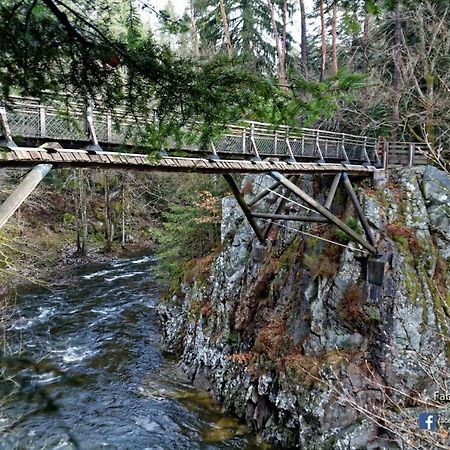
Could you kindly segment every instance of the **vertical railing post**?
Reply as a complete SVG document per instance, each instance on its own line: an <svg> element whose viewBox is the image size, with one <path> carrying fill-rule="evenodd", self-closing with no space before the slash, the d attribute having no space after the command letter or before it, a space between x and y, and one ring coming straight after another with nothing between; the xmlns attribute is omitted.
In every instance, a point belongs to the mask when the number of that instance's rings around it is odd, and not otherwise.
<svg viewBox="0 0 450 450"><path fill-rule="evenodd" d="M316 148L319 155L319 162L324 162L324 158L320 147L319 140L319 130L316 130Z"/></svg>
<svg viewBox="0 0 450 450"><path fill-rule="evenodd" d="M251 123L250 131L250 135L251 145L253 149L255 156L253 159L255 161L259 161L261 160L257 147L254 135L254 122Z"/></svg>
<svg viewBox="0 0 450 450"><path fill-rule="evenodd" d="M288 161L291 162L296 162L295 157L292 150L289 139L289 127L286 128L285 141L288 150L289 156Z"/></svg>
<svg viewBox="0 0 450 450"><path fill-rule="evenodd" d="M107 134L106 139L107 137L107 142L110 143L112 142L112 118L110 113L107 113L106 116L106 128Z"/></svg>
<svg viewBox="0 0 450 450"><path fill-rule="evenodd" d="M304 156L305 144L305 138L303 133L302 137L301 148L301 154L302 158ZM304 131L303 132L304 134Z"/></svg>
<svg viewBox="0 0 450 450"><path fill-rule="evenodd" d="M342 134L341 145L341 149L344 156L345 161L348 163L350 162L348 156L348 155L345 148L345 136L346 135Z"/></svg>
<svg viewBox="0 0 450 450"><path fill-rule="evenodd" d="M413 143L409 143L409 155L408 166L411 167L413 166L414 155L415 151L415 144Z"/></svg>
<svg viewBox="0 0 450 450"><path fill-rule="evenodd" d="M7 146L5 147L11 148L16 147L16 145L12 137L12 135L10 127L8 122L7 115L5 107L0 107L0 138L3 134L3 139L0 139L0 145Z"/></svg>
<svg viewBox="0 0 450 450"><path fill-rule="evenodd" d="M386 170L388 169L389 151L389 143L386 141L384 141L383 144L383 166L384 170Z"/></svg>
<svg viewBox="0 0 450 450"><path fill-rule="evenodd" d="M370 159L369 155L368 157L367 146L367 137L364 137L364 143L363 150L365 159L367 163L371 164L373 162Z"/></svg>
<svg viewBox="0 0 450 450"><path fill-rule="evenodd" d="M44 106L40 106L39 109L39 133L41 138L45 138L46 136L46 109Z"/></svg>
<svg viewBox="0 0 450 450"><path fill-rule="evenodd" d="M274 156L277 156L278 137L278 130L275 130L274 145Z"/></svg>
<svg viewBox="0 0 450 450"><path fill-rule="evenodd" d="M245 126L242 132L242 153L245 154L246 150L246 131Z"/></svg>

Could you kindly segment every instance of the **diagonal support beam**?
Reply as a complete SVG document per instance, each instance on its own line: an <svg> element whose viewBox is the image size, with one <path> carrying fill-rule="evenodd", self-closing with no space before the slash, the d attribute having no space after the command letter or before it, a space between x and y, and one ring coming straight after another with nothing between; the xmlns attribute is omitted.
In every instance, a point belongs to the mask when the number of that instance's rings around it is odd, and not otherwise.
<svg viewBox="0 0 450 450"><path fill-rule="evenodd" d="M265 188L252 199L248 204L249 207L252 207L257 203L268 195L280 185L280 182L277 181L271 185L267 188Z"/></svg>
<svg viewBox="0 0 450 450"><path fill-rule="evenodd" d="M223 174L224 178L229 186L232 192L243 212L254 231L259 241L263 244L265 243L265 239L253 216L240 191L233 178L230 174Z"/></svg>
<svg viewBox="0 0 450 450"><path fill-rule="evenodd" d="M343 172L342 174L342 178L344 186L355 208L361 223L365 232L366 236L369 241L371 245L375 246L375 240L373 234L366 217L355 192L348 177L347 173Z"/></svg>
<svg viewBox="0 0 450 450"><path fill-rule="evenodd" d="M326 209L330 209L332 203L334 199L339 183L341 179L341 173L337 173L334 178L324 205Z"/></svg>
<svg viewBox="0 0 450 450"><path fill-rule="evenodd" d="M310 215L294 216L295 215L278 214L256 213L252 213L253 217L257 218L274 220L287 221L313 222L326 223L330 222L325 218L318 215L314 216Z"/></svg>
<svg viewBox="0 0 450 450"><path fill-rule="evenodd" d="M3 139L0 139L0 145L11 149L12 148L17 147L13 139L8 121L5 107L0 107L0 137L3 136Z"/></svg>
<svg viewBox="0 0 450 450"><path fill-rule="evenodd" d="M89 137L92 142L92 144L87 147L87 149L88 153L95 154L98 152L102 152L103 150L99 144L98 142L97 135L96 133L94 124L92 108L88 107L86 115L86 122L87 130Z"/></svg>
<svg viewBox="0 0 450 450"><path fill-rule="evenodd" d="M311 197L297 186L278 172L272 171L268 173L274 180L279 181L284 186L290 190L312 208L322 215L352 238L355 241L361 245L372 254L377 255L379 254L378 250L373 245L369 243L347 225L323 206Z"/></svg>
<svg viewBox="0 0 450 450"><path fill-rule="evenodd" d="M275 211L275 215L279 215L284 209L289 198L292 193L292 191L288 189L286 189L287 191L282 198L281 198ZM264 238L267 239L273 227L274 223L271 219L267 225L264 232ZM292 179L292 183L297 183L300 177L298 176L297 176Z"/></svg>
<svg viewBox="0 0 450 450"><path fill-rule="evenodd" d="M21 205L47 174L51 170L52 166L51 164L41 164L34 167L25 177L12 193L0 206L0 230L8 220Z"/></svg>

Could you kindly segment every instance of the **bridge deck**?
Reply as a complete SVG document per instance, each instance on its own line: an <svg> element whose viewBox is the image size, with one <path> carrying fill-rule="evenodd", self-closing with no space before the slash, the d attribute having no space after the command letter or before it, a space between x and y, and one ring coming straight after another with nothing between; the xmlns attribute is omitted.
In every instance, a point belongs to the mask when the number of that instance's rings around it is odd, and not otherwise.
<svg viewBox="0 0 450 450"><path fill-rule="evenodd" d="M138 117L119 111L87 110L75 102L71 102L68 110L57 103L46 105L39 104L35 99L13 98L4 114L8 121L11 135L17 144L27 147L36 147L44 142L57 141L65 148L82 148L88 136L91 144L93 135L104 150L120 150L124 148L138 148L149 144L148 139L149 127L159 126L151 117ZM212 141L210 150L214 150L223 158L250 159L259 156L263 158L271 157L304 160L346 161L358 164L380 164L378 143L376 139L348 134L331 132L324 130L292 127L248 121L243 121L240 125L232 124L223 126L223 134ZM185 135L181 136L177 142L169 139L163 146L165 150L176 149L203 156L206 151L200 147L201 135L198 123L193 122L185 125Z"/></svg>
<svg viewBox="0 0 450 450"><path fill-rule="evenodd" d="M48 150L43 148L16 147L11 149L5 149L0 154L0 167L31 167L41 164L49 163L56 167L82 167L118 169L123 169L139 171L166 171L212 173L259 173L271 171L277 171L281 173L336 173L345 171L352 175L361 175L370 176L376 169L372 166L367 166L359 164L346 164L330 162L323 163L313 162L290 162L275 160L254 161L241 159L228 159L210 160L205 158L168 156L157 158L153 158L143 154L112 152L101 152L94 154L89 154L86 150L68 149Z"/></svg>

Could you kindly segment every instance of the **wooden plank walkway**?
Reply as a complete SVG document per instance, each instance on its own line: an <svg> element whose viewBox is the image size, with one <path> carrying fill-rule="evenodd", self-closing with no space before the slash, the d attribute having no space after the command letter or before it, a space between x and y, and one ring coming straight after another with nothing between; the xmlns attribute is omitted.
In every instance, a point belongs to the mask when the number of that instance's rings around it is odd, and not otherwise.
<svg viewBox="0 0 450 450"><path fill-rule="evenodd" d="M142 154L111 152L103 152L95 154L89 154L86 150L62 149L49 151L42 148L17 147L12 149L3 148L0 154L0 167L32 167L38 164L51 164L55 167L87 168L120 169L139 171L182 172L213 173L262 173L272 171L288 174L301 173L336 173L345 171L352 175L370 176L376 169L372 166L355 164L305 162L288 162L277 160L268 160L256 161L232 159L212 160L204 158L167 156L157 158Z"/></svg>

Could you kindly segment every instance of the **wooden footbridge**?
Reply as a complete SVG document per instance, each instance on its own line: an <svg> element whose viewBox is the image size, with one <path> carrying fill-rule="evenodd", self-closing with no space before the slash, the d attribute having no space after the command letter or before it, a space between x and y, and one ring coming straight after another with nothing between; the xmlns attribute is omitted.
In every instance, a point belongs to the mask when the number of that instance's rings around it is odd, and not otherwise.
<svg viewBox="0 0 450 450"><path fill-rule="evenodd" d="M387 168L397 165L410 165L423 163L422 151L414 144L391 144L373 138L306 128L296 128L251 122L224 127L224 133L206 150L195 144L171 143L156 153L146 143L146 127L152 122L150 118L131 117L119 111L114 112L86 110L75 104L63 113L60 107L40 104L31 98L12 98L6 107L0 107L0 167L28 167L33 168L14 192L0 207L0 229L52 167L77 167L145 171L169 171L223 174L237 200L260 242L265 243L274 222L289 220L309 222L332 222L372 255L378 255L374 239L350 181L350 177L380 177ZM330 211L334 195L341 180L353 202L366 234L365 238L356 233ZM275 180L272 187L263 191L250 204L246 203L231 175L237 173L266 173ZM297 175L305 173L331 175L327 198L323 206L296 185ZM255 213L251 208L266 195L279 188L283 192L274 214ZM299 216L282 215L288 197L293 194L314 214ZM268 221L264 231L258 223L258 219ZM135 153L137 148L143 149L141 153Z"/></svg>

